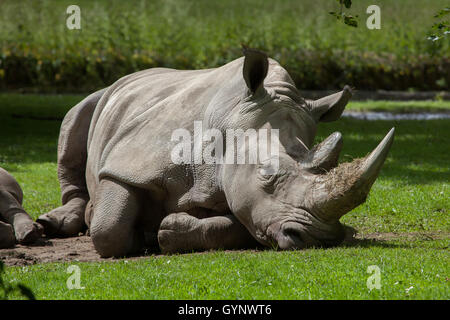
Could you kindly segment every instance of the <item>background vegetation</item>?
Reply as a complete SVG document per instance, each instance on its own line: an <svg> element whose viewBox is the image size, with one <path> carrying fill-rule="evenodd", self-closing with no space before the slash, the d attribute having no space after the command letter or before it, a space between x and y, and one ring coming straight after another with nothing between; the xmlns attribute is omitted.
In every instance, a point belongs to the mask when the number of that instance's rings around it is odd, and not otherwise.
<svg viewBox="0 0 450 320"><path fill-rule="evenodd" d="M339 2L328 0L284 0L280 1L248 0L212 0L94 1L80 0L76 2L81 7L81 30L69 30L66 26L66 9L72 2L68 0L19 1L5 0L0 2L0 90L85 92L109 85L123 75L142 69L158 66L185 69L217 67L241 56L240 43L264 50L286 67L300 89L335 89L349 83L359 89L416 90L448 90L450 82L450 47L448 39L441 41L426 40L432 27L438 20L433 16L449 4L447 0L378 0L377 4L381 7L381 30L368 30L365 25L367 17L366 8L374 1L362 0L353 2L351 13L358 16L359 28L352 28L338 21L328 13L339 9Z"/></svg>

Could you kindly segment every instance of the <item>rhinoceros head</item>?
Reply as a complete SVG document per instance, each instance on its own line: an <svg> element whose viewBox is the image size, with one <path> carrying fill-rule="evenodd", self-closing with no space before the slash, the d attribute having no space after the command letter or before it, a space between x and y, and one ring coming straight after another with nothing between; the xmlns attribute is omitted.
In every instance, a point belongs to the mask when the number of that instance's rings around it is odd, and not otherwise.
<svg viewBox="0 0 450 320"><path fill-rule="evenodd" d="M234 108L228 117L240 121L250 121L253 128L279 129L277 141L279 145L278 165L274 173L266 169L271 162L265 161L252 165L248 164L224 165L222 171L223 188L230 208L236 216L259 242L268 246L276 246L281 249L292 249L313 246L325 246L339 244L344 238L344 229L338 220L345 214L364 202L386 158L393 140L394 128L390 131L377 147L366 157L338 165L338 160L343 142L341 134L337 131L317 145L312 146L318 122L338 120L351 96L350 87L345 87L343 91L315 101L307 101L300 97L291 80L286 82L279 81L280 76L270 79L280 66L274 64L268 75L269 63L267 57L261 51L245 50L242 85L247 87L247 97L243 99L240 107Z"/></svg>

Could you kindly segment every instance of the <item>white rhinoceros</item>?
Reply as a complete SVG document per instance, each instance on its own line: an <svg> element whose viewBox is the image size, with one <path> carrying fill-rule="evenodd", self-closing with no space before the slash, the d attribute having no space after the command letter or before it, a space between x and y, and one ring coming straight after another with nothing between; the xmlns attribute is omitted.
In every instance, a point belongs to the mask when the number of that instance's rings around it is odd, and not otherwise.
<svg viewBox="0 0 450 320"><path fill-rule="evenodd" d="M103 257L128 255L147 246L158 245L163 252L225 248L244 248L259 244L286 249L334 245L343 241L344 229L339 222L340 217L365 201L371 186L375 180L393 142L393 128L375 150L365 158L336 166L343 140L339 132L333 134L317 146L312 147L318 122L338 120L351 96L350 88L345 87L343 91L315 101L308 101L302 98L286 70L263 53L252 49L244 49L244 56L216 69L185 71L162 68L149 69L123 77L109 87L91 95L70 110L62 123L58 149L58 173L61 186L63 206L41 216L38 220L45 228L45 233L63 236L75 235L87 225L95 248ZM173 131L183 128L193 135L194 121L202 121L203 130L214 128L226 135L228 129L278 129L279 165L276 171L269 174L264 163L210 163L200 162L174 163L171 156L175 143L172 139ZM250 153L250 143L243 146L245 152ZM225 155L232 148L225 147Z"/></svg>
<svg viewBox="0 0 450 320"><path fill-rule="evenodd" d="M8 248L14 246L16 242L23 244L28 244L33 242L41 236L43 229L39 224L35 223L22 207L23 195L22 189L14 177L1 167L0 170L0 248Z"/></svg>

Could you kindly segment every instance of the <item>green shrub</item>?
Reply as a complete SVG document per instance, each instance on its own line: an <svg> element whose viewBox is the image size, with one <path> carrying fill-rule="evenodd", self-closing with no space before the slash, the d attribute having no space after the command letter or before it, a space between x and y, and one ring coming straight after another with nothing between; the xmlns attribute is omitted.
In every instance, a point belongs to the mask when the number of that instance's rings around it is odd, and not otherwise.
<svg viewBox="0 0 450 320"><path fill-rule="evenodd" d="M382 14L382 30L368 30L365 26L366 8L372 1L364 0L353 3L351 11L360 17L359 28L350 28L327 13L335 9L334 0L286 0L278 2L259 0L199 0L194 2L186 0L122 1L76 1L81 9L81 30L68 30L66 26L66 8L71 3L65 0L21 1L5 0L0 3L0 90L21 89L30 91L86 92L109 85L120 77L135 71L157 66L184 69L212 68L222 65L240 56L241 43L263 50L286 67L300 89L339 89L345 82L359 89L416 90L445 90L449 88L450 41L428 41L427 37L436 12L446 4L445 0L414 0L408 1L378 0Z"/></svg>

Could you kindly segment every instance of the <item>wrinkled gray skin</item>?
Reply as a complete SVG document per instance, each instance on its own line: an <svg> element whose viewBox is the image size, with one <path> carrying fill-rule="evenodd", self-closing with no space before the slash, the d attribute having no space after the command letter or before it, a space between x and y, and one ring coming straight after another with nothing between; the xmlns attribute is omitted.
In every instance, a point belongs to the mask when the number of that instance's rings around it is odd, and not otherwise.
<svg viewBox="0 0 450 320"><path fill-rule="evenodd" d="M318 123L337 120L351 96L350 88L345 87L343 91L316 101L307 101L302 98L285 69L261 52L248 49L243 57L216 69L186 71L158 68L141 71L122 78L108 88L92 94L73 108L65 117L61 129L58 151L59 178L61 185L63 206L38 218L46 233L65 236L76 235L87 224L96 250L104 257L126 255L140 251L145 246L159 246L163 252L254 247L259 244L287 249L334 245L343 240L344 232L338 218L364 201L386 157L393 138L393 129L374 151L364 159L335 169L343 141L340 133L334 133L319 145L312 147ZM280 167L275 175L265 175L260 164L176 165L171 160L171 151L178 142L170 142L174 129L185 128L193 134L193 122L203 120L203 128L218 128L224 135L227 128L279 129Z"/></svg>
<svg viewBox="0 0 450 320"><path fill-rule="evenodd" d="M35 223L22 207L23 195L22 190L14 177L5 170L0 167L0 248L6 248L13 247L17 241L21 244L28 244L33 242L41 236L43 229L39 224Z"/></svg>

